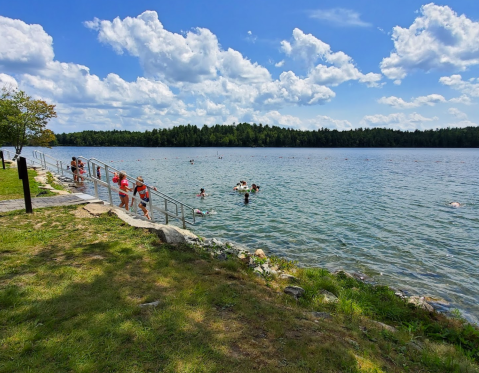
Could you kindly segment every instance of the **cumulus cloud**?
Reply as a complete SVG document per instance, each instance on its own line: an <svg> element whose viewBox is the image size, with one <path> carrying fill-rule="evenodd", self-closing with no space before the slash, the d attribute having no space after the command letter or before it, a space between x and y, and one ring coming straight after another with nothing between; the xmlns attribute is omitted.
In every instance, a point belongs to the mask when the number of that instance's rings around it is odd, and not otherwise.
<svg viewBox="0 0 479 373"><path fill-rule="evenodd" d="M397 113L391 114L386 116L381 114L365 116L360 122L361 126L372 127L389 127L409 131L417 129L425 129L429 128L426 123L436 121L440 118L435 117L431 118L425 117L415 112L406 116L404 113Z"/></svg>
<svg viewBox="0 0 479 373"><path fill-rule="evenodd" d="M282 67L284 65L285 61L283 60L281 61L280 61L276 63L275 62L275 67Z"/></svg>
<svg viewBox="0 0 479 373"><path fill-rule="evenodd" d="M466 105L470 105L472 102L471 98L469 96L465 95L461 95L460 97L453 98L449 100L449 102L454 103L462 104Z"/></svg>
<svg viewBox="0 0 479 373"><path fill-rule="evenodd" d="M460 120L467 120L468 118L467 114L461 111L456 108L450 108L448 111L449 113Z"/></svg>
<svg viewBox="0 0 479 373"><path fill-rule="evenodd" d="M479 78L473 78L468 81L464 81L461 75L453 75L448 77L441 77L439 81L442 84L450 87L456 90L458 90L467 95L475 97L479 97Z"/></svg>
<svg viewBox="0 0 479 373"><path fill-rule="evenodd" d="M383 97L378 100L378 103L385 104L395 108L401 109L405 109L416 108L422 106L434 106L435 104L442 103L446 102L446 99L442 95L436 94L432 94L427 96L422 96L415 98L408 102L400 98L393 96L387 97Z"/></svg>
<svg viewBox="0 0 479 373"><path fill-rule="evenodd" d="M362 20L359 13L351 9L337 8L332 9L318 10L311 11L309 15L311 19L312 18L322 20L338 26L357 27L368 27L372 26L371 24Z"/></svg>
<svg viewBox="0 0 479 373"><path fill-rule="evenodd" d="M310 34L306 34L301 30L297 28L293 30L293 38L292 42L284 40L281 43L282 51L289 56L305 61L309 70L308 75L314 83L326 85L336 86L347 81L354 80L367 84L369 86L379 86L379 82L382 78L381 74L370 73L366 74L361 73L354 64L352 58L343 52L332 52L330 45L327 44ZM329 64L330 66L322 64L314 65L319 59Z"/></svg>
<svg viewBox="0 0 479 373"><path fill-rule="evenodd" d="M52 44L52 37L47 34L40 25L29 25L20 20L16 20L0 16L0 67L4 72L18 71L27 72L42 68L50 61L53 60L54 54Z"/></svg>
<svg viewBox="0 0 479 373"><path fill-rule="evenodd" d="M222 50L216 37L210 30L203 28L196 28L182 35L171 32L165 29L159 19L156 11L146 11L137 17L127 17L122 20L118 17L112 21L95 19L84 23L87 27L98 32L98 39L102 42L109 45L119 54L126 52L133 56L138 57L146 75L150 77L162 79L171 83L182 82L194 83L216 78L220 74L225 77L246 80L255 82L268 80L270 75L267 69L243 57L240 52L230 49Z"/></svg>
<svg viewBox="0 0 479 373"><path fill-rule="evenodd" d="M434 69L463 71L470 66L479 64L479 46L477 42L479 38L479 22L475 22L469 19L464 15L459 15L447 6L439 6L431 3L421 7L421 16L417 17L409 28L403 28L399 26L394 27L392 37L395 49L388 57L383 59L380 65L384 75L391 79L397 80L404 79L412 70L422 70L427 72Z"/></svg>
<svg viewBox="0 0 479 373"><path fill-rule="evenodd" d="M15 78L6 74L2 73L0 73L0 88L4 87L8 89L14 89L18 88L18 83Z"/></svg>

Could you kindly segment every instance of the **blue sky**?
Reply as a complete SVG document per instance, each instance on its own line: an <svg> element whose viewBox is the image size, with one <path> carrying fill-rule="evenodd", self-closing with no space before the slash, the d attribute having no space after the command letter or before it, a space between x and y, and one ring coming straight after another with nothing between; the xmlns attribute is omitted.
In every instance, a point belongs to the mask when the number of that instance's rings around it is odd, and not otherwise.
<svg viewBox="0 0 479 373"><path fill-rule="evenodd" d="M17 87L36 97L57 104L58 117L49 126L56 132L69 132L87 129L120 129L139 130L170 127L181 124L231 124L245 121L303 129L329 128L343 130L361 127L381 127L407 130L475 126L479 124L479 3L475 0L424 2L412 0L399 1L353 0L287 2L283 1L184 1L180 2L152 1L121 2L115 1L48 1L48 6L44 2L19 0L0 3L0 86Z"/></svg>

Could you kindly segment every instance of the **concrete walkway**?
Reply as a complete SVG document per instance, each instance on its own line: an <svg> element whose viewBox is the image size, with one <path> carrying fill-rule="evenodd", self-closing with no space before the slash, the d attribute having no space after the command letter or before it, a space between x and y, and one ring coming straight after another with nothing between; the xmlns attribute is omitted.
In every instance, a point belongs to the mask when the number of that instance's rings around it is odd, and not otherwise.
<svg viewBox="0 0 479 373"><path fill-rule="evenodd" d="M89 203L102 202L94 197L87 194L79 193L75 193L73 194L63 195L51 197L32 198L32 206L34 210L38 208L51 207L73 205L84 204ZM24 199L14 199L8 200L0 201L0 213L8 212L12 211L25 209L25 204Z"/></svg>

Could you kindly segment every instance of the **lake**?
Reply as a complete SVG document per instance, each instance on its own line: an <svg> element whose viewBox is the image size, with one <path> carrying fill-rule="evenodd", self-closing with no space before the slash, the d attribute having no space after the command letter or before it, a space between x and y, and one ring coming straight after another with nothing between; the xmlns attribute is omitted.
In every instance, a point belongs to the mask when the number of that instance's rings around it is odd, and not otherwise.
<svg viewBox="0 0 479 373"><path fill-rule="evenodd" d="M197 220L197 224L189 229L202 236L240 243L252 249L261 248L268 252L297 261L303 266L315 266L364 273L377 282L406 290L412 294L440 296L450 302L453 308L459 308L468 320L478 323L479 309L479 199L479 151L475 149L389 149L323 148L319 149L273 148L136 148L59 147L42 151L64 161L80 155L103 160L133 176L142 175L148 184L154 184L163 192L196 208L217 213ZM244 205L243 196L231 189L241 180L261 185L261 193L252 194L248 205ZM204 187L209 196L203 199L195 196ZM448 205L454 200L464 205L455 209ZM31 157L31 148L25 148L24 153Z"/></svg>

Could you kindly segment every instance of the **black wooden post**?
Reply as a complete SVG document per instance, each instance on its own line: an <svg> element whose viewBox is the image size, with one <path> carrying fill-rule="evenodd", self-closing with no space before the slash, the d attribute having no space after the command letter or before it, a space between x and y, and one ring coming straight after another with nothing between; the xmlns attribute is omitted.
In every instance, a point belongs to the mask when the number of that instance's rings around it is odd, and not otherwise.
<svg viewBox="0 0 479 373"><path fill-rule="evenodd" d="M31 197L29 185L28 174L26 159L23 157L19 157L17 161L17 165L18 169L19 179L21 179L23 183L24 196L26 212L28 213L32 213L33 212L32 207Z"/></svg>
<svg viewBox="0 0 479 373"><path fill-rule="evenodd" d="M0 155L2 162L2 166L5 171L5 169L4 156L3 151L0 151Z"/></svg>

